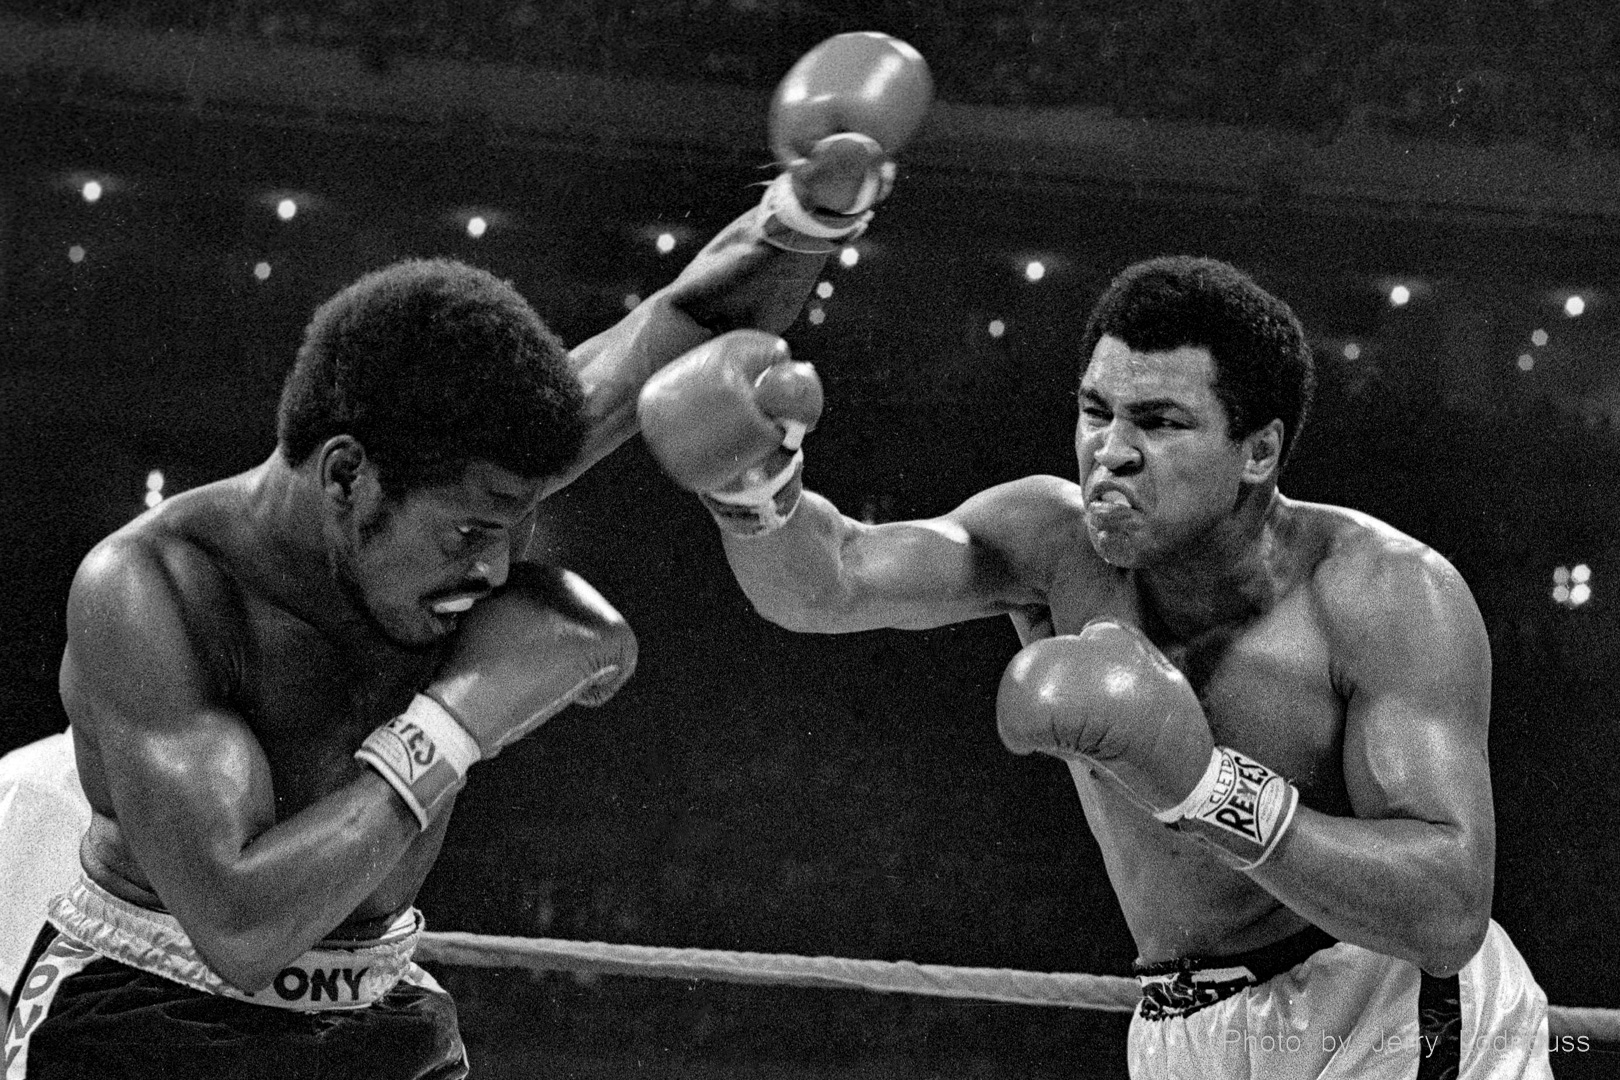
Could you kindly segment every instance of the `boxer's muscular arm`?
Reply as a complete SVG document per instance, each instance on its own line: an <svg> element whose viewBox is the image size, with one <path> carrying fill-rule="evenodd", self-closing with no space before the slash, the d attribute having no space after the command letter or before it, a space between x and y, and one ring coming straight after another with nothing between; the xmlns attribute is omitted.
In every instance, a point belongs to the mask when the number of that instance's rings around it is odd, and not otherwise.
<svg viewBox="0 0 1620 1080"><path fill-rule="evenodd" d="M63 697L76 730L93 743L112 805L108 809L152 887L217 974L246 991L261 989L287 963L325 936L377 889L420 833L417 822L379 774L355 764L352 781L278 824L268 760L245 720L223 703L217 659L207 655L212 628L197 624L194 597L183 601L173 554L126 546L100 548L81 568L68 599L68 643L61 674Z"/></svg>
<svg viewBox="0 0 1620 1080"><path fill-rule="evenodd" d="M880 628L923 629L991 615L1032 609L1042 604L1054 550L1047 540L1062 529L1070 484L1053 477L1032 477L984 490L941 518L871 525L847 517L825 498L807 490L795 513L782 528L763 536L736 536L722 531L726 555L740 585L760 615L787 628L803 632L836 633Z"/></svg>
<svg viewBox="0 0 1620 1080"><path fill-rule="evenodd" d="M1297 912L1343 940L1415 962L1433 974L1449 974L1462 966L1479 947L1488 926L1494 873L1494 821L1487 748L1491 658L1481 616L1461 576L1438 555L1390 555L1372 573L1326 582L1325 608L1334 638L1337 674L1348 692L1343 762L1355 818L1332 817L1301 807L1273 856L1252 873L1256 881Z"/></svg>
<svg viewBox="0 0 1620 1080"><path fill-rule="evenodd" d="M761 204L739 217L709 242L671 284L652 295L621 321L571 351L572 366L584 383L591 426L586 445L573 469L546 486L546 495L570 482L637 432L636 399L645 381L666 363L717 334L734 329L756 328L780 335L794 321L828 256L788 251L765 242L762 227L768 213Z"/></svg>

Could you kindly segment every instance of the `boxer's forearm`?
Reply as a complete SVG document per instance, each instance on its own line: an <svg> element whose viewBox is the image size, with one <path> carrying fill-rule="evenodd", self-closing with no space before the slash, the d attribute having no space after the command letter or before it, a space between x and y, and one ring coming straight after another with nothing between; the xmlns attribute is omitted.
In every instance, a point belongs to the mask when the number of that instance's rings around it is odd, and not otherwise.
<svg viewBox="0 0 1620 1080"><path fill-rule="evenodd" d="M739 585L760 616L785 628L801 632L829 633L868 628L858 622L853 585L844 563L853 525L828 499L806 490L790 520L776 531L764 536L740 536L721 530L725 553Z"/></svg>
<svg viewBox="0 0 1620 1080"><path fill-rule="evenodd" d="M1029 602L1028 590L1011 584L1005 575L985 566L986 558L961 527L946 519L870 524L848 518L823 496L805 490L796 510L783 527L762 536L736 536L722 530L728 560L740 586L762 616L790 630L815 633L842 633L884 628L926 629L1004 613Z"/></svg>
<svg viewBox="0 0 1620 1080"><path fill-rule="evenodd" d="M585 388L589 432L584 450L574 468L548 486L548 493L568 484L638 431L636 407L640 389L653 374L674 359L719 333L749 327L780 335L795 321L828 256L787 251L764 241L761 226L765 211L755 206L721 231L668 286L658 290L615 326L571 350L571 361Z"/></svg>
<svg viewBox="0 0 1620 1080"><path fill-rule="evenodd" d="M1330 816L1301 807L1270 859L1250 873L1254 880L1299 914L1341 940L1416 963L1431 974L1447 975L1459 969L1478 949L1488 925L1492 897L1493 859L1489 844L1468 836L1460 826L1405 819L1362 819Z"/></svg>
<svg viewBox="0 0 1620 1080"><path fill-rule="evenodd" d="M222 978L245 991L254 992L269 984L275 973L330 934L400 871L400 861L414 844L438 845L443 837L442 821L425 840L415 820L383 778L363 768L356 779L304 810L256 835L229 862L211 865L206 873L194 862L190 879L161 891L166 903L211 968Z"/></svg>

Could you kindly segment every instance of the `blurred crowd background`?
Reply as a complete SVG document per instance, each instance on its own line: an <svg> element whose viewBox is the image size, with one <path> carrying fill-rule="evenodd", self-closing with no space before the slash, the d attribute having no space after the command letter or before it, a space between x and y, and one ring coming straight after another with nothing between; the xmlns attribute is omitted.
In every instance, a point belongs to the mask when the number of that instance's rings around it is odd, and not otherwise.
<svg viewBox="0 0 1620 1080"><path fill-rule="evenodd" d="M1562 150L1613 150L1620 135L1620 69L1614 57L1615 11L1605 0L1356 0L1334 4L1296 0L750 0L405 0L5 1L4 8L31 18L190 32L354 51L380 71L404 56L434 56L683 83L706 81L769 88L806 49L838 27L890 27L934 60L941 92L948 100L1029 107L1110 106L1131 117L1272 125L1329 140L1346 128L1367 124L1405 135L1479 143L1522 140Z"/></svg>
<svg viewBox="0 0 1620 1080"><path fill-rule="evenodd" d="M1092 298L1131 260L1177 251L1230 259L1294 305L1312 335L1323 377L1317 407L1283 482L1289 494L1361 508L1434 545L1463 571L1488 621L1495 669L1492 751L1498 819L1497 912L1555 1003L1620 1007L1615 985L1620 613L1620 9L1599 0L930 2L654 2L2 2L0 6L0 543L6 570L0 750L62 728L55 684L66 583L87 547L160 497L250 466L270 452L278 386L313 306L361 272L403 255L452 254L510 277L570 343L603 328L672 275L772 175L764 112L772 85L805 49L836 31L879 28L912 42L930 61L941 97L871 230L827 280L788 339L826 382L828 411L808 445L807 482L869 521L941 513L981 487L1036 471L1072 476L1076 338ZM1018 641L1001 619L927 632L797 637L758 620L731 581L708 517L633 442L548 504L548 553L586 575L629 616L643 643L640 674L605 710L566 714L474 775L421 903L435 929L1122 975L1134 953L1063 768L1008 755L994 735L993 690ZM853 994L449 969L482 1075L645 1076L1123 1076L1123 1017ZM1612 1075L1620 1056L1595 1050L1557 1062L1560 1076Z"/></svg>

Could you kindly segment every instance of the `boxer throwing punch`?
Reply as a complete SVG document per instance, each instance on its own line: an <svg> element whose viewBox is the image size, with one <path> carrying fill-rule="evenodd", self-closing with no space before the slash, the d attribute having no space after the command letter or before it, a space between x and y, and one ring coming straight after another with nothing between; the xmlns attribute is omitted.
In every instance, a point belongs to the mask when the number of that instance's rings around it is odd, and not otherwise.
<svg viewBox="0 0 1620 1080"><path fill-rule="evenodd" d="M1076 482L1038 475L989 488L938 519L867 525L802 487L801 433L815 427L822 401L815 373L766 333L725 334L654 375L640 397L644 435L670 473L714 511L735 577L760 613L787 628L814 633L926 628L996 614L1010 615L1025 646L1007 665L996 704L1000 737L1015 753L1045 753L1066 763L1138 950L1143 999L1130 1028L1128 1062L1133 1077L1547 1077L1546 999L1502 929L1491 921L1494 837L1487 741L1491 662L1480 615L1459 573L1432 549L1354 510L1293 500L1278 491L1278 476L1305 418L1314 379L1309 346L1292 311L1236 269L1212 260L1170 257L1128 267L1098 301L1082 339Z"/></svg>
<svg viewBox="0 0 1620 1080"><path fill-rule="evenodd" d="M451 1001L411 959L422 921L412 903L439 850L457 796L473 768L571 704L600 705L634 673L637 640L610 603L574 574L524 559L540 501L635 433L637 392L658 367L721 331L786 329L832 250L864 228L892 180L891 157L929 104L922 59L891 39L830 40L809 56L821 126L811 138L805 102L782 102L783 168L758 205L720 233L679 276L612 328L567 353L521 295L491 275L451 260L410 260L364 276L315 312L282 393L276 449L256 468L173 497L100 542L82 561L70 591L60 685L92 818L81 851L84 875L54 902L16 987L6 1036L5 1077L461 1077L468 1068ZM852 115L885 120L871 129L843 122Z"/></svg>

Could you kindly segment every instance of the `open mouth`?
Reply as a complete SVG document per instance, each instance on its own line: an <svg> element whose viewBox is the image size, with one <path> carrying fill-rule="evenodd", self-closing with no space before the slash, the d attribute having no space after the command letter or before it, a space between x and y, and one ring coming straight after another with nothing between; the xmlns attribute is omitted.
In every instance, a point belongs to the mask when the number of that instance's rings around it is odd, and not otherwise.
<svg viewBox="0 0 1620 1080"><path fill-rule="evenodd" d="M442 599L431 605L431 609L435 614L444 615L457 614L469 611L476 601L477 597L466 595Z"/></svg>

